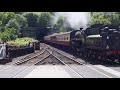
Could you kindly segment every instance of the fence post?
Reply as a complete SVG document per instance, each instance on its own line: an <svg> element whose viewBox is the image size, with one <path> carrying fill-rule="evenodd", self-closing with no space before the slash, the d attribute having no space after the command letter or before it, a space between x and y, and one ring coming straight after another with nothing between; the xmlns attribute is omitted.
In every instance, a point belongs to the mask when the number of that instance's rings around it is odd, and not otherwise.
<svg viewBox="0 0 120 90"><path fill-rule="evenodd" d="M6 58L7 53L6 55L7 51L7 48L6 50L7 45L5 44L3 44L3 55L2 53L3 58Z"/></svg>
<svg viewBox="0 0 120 90"><path fill-rule="evenodd" d="M35 51L35 42L33 42L33 54Z"/></svg>

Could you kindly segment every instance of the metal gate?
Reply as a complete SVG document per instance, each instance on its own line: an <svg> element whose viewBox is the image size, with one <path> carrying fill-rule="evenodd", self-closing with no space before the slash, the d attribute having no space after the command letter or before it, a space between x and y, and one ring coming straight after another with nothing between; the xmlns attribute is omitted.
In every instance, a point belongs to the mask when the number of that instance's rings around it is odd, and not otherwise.
<svg viewBox="0 0 120 90"><path fill-rule="evenodd" d="M0 60L6 58L6 44L0 44Z"/></svg>

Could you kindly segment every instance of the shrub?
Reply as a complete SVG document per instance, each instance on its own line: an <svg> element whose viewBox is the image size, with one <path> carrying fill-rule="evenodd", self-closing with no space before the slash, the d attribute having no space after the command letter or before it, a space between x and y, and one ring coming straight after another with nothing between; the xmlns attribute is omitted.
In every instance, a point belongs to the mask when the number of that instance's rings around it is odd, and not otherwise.
<svg viewBox="0 0 120 90"><path fill-rule="evenodd" d="M26 38L28 37L24 38L17 38L16 40L8 41L7 44L12 45L18 45L16 46L22 45L26 45L30 43L31 42L37 42L39 41L32 38Z"/></svg>

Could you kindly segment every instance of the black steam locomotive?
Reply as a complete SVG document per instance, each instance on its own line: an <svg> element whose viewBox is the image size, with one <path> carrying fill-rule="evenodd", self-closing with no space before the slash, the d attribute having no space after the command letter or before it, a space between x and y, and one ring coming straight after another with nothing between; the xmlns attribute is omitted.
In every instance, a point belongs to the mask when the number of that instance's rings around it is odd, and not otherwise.
<svg viewBox="0 0 120 90"><path fill-rule="evenodd" d="M119 26L115 25L108 25L96 24L94 25L93 25L84 30L81 30L76 33L76 38L78 39L79 37L79 40L74 42L80 43L75 45L74 44L74 48L78 46L80 46L75 50L86 57L94 59L103 60L110 60L114 61L119 60L120 62L120 35Z"/></svg>
<svg viewBox="0 0 120 90"><path fill-rule="evenodd" d="M58 34L53 34L45 37L44 39L47 43L51 43L55 45L59 45L60 47L69 48L71 49L78 54L82 56L87 57L93 59L101 60L106 61L104 60L120 61L120 35L119 26L117 25L108 25L98 24L94 24L96 25L92 25L85 29L80 28L80 30L76 30L69 32L62 33Z"/></svg>

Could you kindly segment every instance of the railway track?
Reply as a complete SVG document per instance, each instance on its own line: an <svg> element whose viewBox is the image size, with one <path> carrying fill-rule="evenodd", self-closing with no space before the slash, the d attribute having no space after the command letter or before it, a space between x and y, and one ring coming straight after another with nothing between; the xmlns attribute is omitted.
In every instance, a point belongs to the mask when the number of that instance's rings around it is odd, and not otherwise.
<svg viewBox="0 0 120 90"><path fill-rule="evenodd" d="M32 64L23 70L12 77L13 78L14 78L21 74L33 66L40 62L44 60L50 56L50 54L45 57Z"/></svg>
<svg viewBox="0 0 120 90"><path fill-rule="evenodd" d="M76 75L78 76L76 77L84 78L84 74L83 76L79 70L81 67L82 66L83 66L87 68L92 69L92 70L101 74L107 77L108 78L112 78L111 76L107 75L102 72L101 72L90 66L89 65L88 63L84 62L81 60L77 60L70 57L56 49L52 47L46 45L42 45L44 46L45 53L44 51L44 57L42 53L39 57L39 55L35 55L37 56L31 58L30 60L26 60L22 62L19 62L15 65L27 65L28 67L15 75L14 77L13 75L13 78L17 77L19 75L33 66L38 65L43 65L47 64L56 65L62 65L68 69ZM80 67L78 68L73 68L75 67ZM43 57L40 57L41 56Z"/></svg>
<svg viewBox="0 0 120 90"><path fill-rule="evenodd" d="M12 77L10 78L16 78L16 77L24 72L34 66L38 63L41 62L50 56L50 55L46 50L46 48L44 48L44 51L35 55L35 56L30 57L32 58L25 59L25 60L14 63L13 65L17 66L20 65L26 65L28 67L24 69Z"/></svg>
<svg viewBox="0 0 120 90"><path fill-rule="evenodd" d="M72 60L73 61L77 63L78 64L80 64L77 66L83 66L92 70L103 75L108 78L112 78L112 77L108 75L103 73L104 72L99 71L96 69L90 66L91 65L93 65L91 63L81 60L82 59L78 60L74 59L68 56L66 56L68 55L62 52L62 51L50 46L46 45L47 48L48 46L47 51L49 48L49 53L51 53L51 55L61 62L68 67L72 69L70 70L72 70L78 74L79 74L79 77L80 75L83 79L85 77L81 75L81 72L78 72L78 69L74 69L72 68L73 64L71 63L67 63ZM70 60L66 62L65 58L69 58L66 60Z"/></svg>
<svg viewBox="0 0 120 90"><path fill-rule="evenodd" d="M19 59L14 60L13 61L6 64L7 66L6 68L2 68L2 69L0 69L0 71L3 71L13 67L12 66L25 65L28 66L28 67L32 65L32 66L36 64L36 62L42 61L42 59L44 60L44 57L49 56L49 55L46 55L46 49L43 46L41 50L34 53L27 55L26 56ZM39 59L36 59L36 58L39 58ZM40 58L42 58L41 60ZM31 64L30 62L32 62ZM45 54L45 55L42 55ZM48 54L48 53L47 53ZM35 59L36 59L36 60ZM28 62L28 63L27 62ZM27 63L27 64L26 63ZM29 64L28 64L29 63Z"/></svg>
<svg viewBox="0 0 120 90"><path fill-rule="evenodd" d="M39 53L27 59L17 61L17 62L12 65L30 65L35 62L39 61L39 59L44 58L46 56L47 56L48 53L47 53L45 49L42 53Z"/></svg>
<svg viewBox="0 0 120 90"><path fill-rule="evenodd" d="M32 68L33 66L40 65L50 64L53 65L61 65L61 66L66 68L70 71L73 73L71 74L75 73L73 74L80 78L85 78L85 77L79 70L80 68L84 66L85 67L91 69L96 72L101 74L107 77L108 78L112 78L111 76L107 75L102 72L101 72L90 66L88 65L90 64L82 60L77 60L75 57L75 59L72 57L71 57L65 53L53 47L49 46L45 44L44 44L40 46L44 47L42 48L44 49L40 52L38 52L34 54L31 55L33 56L29 56L29 55L23 59L19 60L15 62L11 63L11 66L9 66L0 70L1 71L11 68L13 66L25 66L27 67L21 70L21 71L16 73L16 74L11 77L11 78L15 78L22 74L23 73L27 70Z"/></svg>
<svg viewBox="0 0 120 90"><path fill-rule="evenodd" d="M85 78L83 76L70 66L70 64L79 65L83 65L81 63L77 62L74 60L66 56L63 57L66 57L66 61L65 58L64 59L60 57L62 56L59 57L52 52L54 51L48 51L49 53L59 61L64 65L67 67L81 78Z"/></svg>
<svg viewBox="0 0 120 90"><path fill-rule="evenodd" d="M6 65L14 65L22 63L21 64L24 62L27 62L28 61L35 58L36 57L43 54L45 51L46 50L42 47L39 51L35 51L37 52L30 54L24 56L26 57L22 56L20 59L20 57L16 58L14 58L12 62L6 63Z"/></svg>
<svg viewBox="0 0 120 90"><path fill-rule="evenodd" d="M66 61L61 61L64 59L65 59L65 57L63 57L63 59L61 58L62 56L57 55L53 55L55 54L54 50L49 49L49 48L50 47L46 48L43 52L32 57L33 58L25 59L25 60L14 63L14 65L27 65L28 67L23 70L12 77L13 78L17 77L19 75L30 68L35 65L41 65L39 63L46 61L46 59L50 59L50 56L53 56L56 60L52 62L53 66L54 65L62 63L60 64L64 65L77 75L81 78L84 78L82 75L72 68L71 67L69 64L79 65L83 65L81 63L74 61L74 60L67 57L66 58ZM49 64L51 64L51 62L48 61ZM58 62L54 63L56 62L55 61L60 61ZM44 56L43 54L44 52ZM40 57L41 56L43 57ZM53 61L53 58L52 59Z"/></svg>
<svg viewBox="0 0 120 90"><path fill-rule="evenodd" d="M50 46L46 45L48 51L49 48L50 52L51 50L53 54L58 55L59 54L58 58L59 57L62 59L68 58L69 59L72 61L73 61L81 65L86 64L90 64L90 63L86 61L81 59L77 60L77 58L73 56L72 57L68 54L60 50ZM62 56L62 57L61 58L61 56ZM67 60L66 59L66 61L67 61Z"/></svg>
<svg viewBox="0 0 120 90"><path fill-rule="evenodd" d="M57 56L55 56L52 50L49 49L46 49L46 50L49 54L43 58L45 58L39 59L35 63L32 62L34 64L30 64L29 67L24 70L23 70L15 75L12 78L14 78L16 77L33 66L35 65L39 65L39 63L40 63L46 60L45 60L50 58L50 56L53 56L54 58L56 58L57 61L59 61L59 62L57 62L58 65L60 62L62 65L64 65L69 68L70 70L76 74L76 75L78 75L80 78L85 78L79 73L75 70L73 68L71 68L69 64L73 64L73 63L77 65L79 65L80 63L78 63L78 62L74 61L69 58L68 58L68 60L65 62L58 58ZM24 62L17 63L16 65L20 65L21 64L23 65ZM28 65L28 63L30 63L29 60L25 60L25 62L27 62L27 65ZM39 58L39 55L36 55L35 59L36 57ZM32 61L36 61L33 58ZM51 64L50 62L49 64ZM71 62L71 61L73 61ZM34 58L34 57L33 57Z"/></svg>

